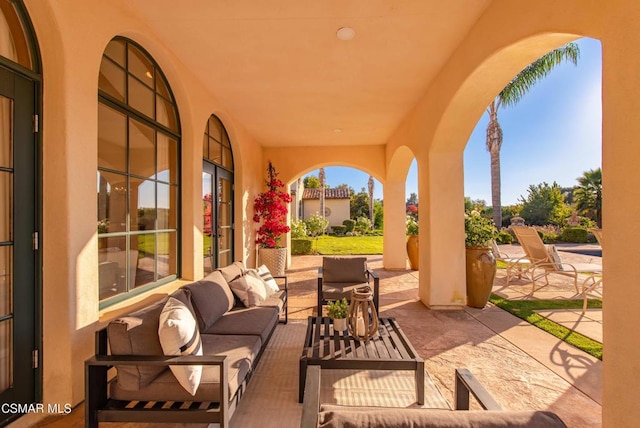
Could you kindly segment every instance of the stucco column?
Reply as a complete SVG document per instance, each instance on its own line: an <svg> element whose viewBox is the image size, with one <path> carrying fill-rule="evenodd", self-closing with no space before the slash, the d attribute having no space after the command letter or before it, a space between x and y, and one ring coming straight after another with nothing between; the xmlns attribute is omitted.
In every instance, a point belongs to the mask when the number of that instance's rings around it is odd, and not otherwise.
<svg viewBox="0 0 640 428"><path fill-rule="evenodd" d="M418 158L418 172L420 211L419 221L420 233L419 248L420 258L419 297L424 304L434 309L443 309L462 308L466 301L464 233L464 218L463 151L457 152L440 152L424 154Z"/></svg>
<svg viewBox="0 0 640 428"><path fill-rule="evenodd" d="M383 187L384 211L383 258L383 265L385 269L395 270L406 269L407 265L405 211L405 181L386 181Z"/></svg>
<svg viewBox="0 0 640 428"><path fill-rule="evenodd" d="M636 338L640 336L640 301L637 294L637 287L640 282L640 271L637 267L638 247L640 236L638 185L640 181L640 147L637 142L640 131L640 81L638 77L640 66L640 53L634 47L640 43L640 33L637 28L637 20L640 13L640 7L636 5L622 11L628 22L612 26L603 40L603 147L602 160L603 182L603 228L604 232L603 275L606 286L606 296L604 300L603 327L605 354L603 361L603 426L608 427L634 426L640 418L640 392L637 386L637 375L640 371L640 349Z"/></svg>

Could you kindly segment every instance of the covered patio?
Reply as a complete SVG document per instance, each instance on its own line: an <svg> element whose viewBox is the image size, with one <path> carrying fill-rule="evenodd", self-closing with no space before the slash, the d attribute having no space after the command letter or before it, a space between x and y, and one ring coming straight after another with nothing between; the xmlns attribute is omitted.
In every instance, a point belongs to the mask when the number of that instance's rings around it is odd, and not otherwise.
<svg viewBox="0 0 640 428"><path fill-rule="evenodd" d="M2 363L20 363L30 379L22 384L23 401L76 406L84 400L83 363L94 351L93 333L110 321L205 275L207 242L215 242L217 259L209 268L239 260L252 267L256 262L253 199L263 190L266 166L271 161L288 184L310 170L329 165L353 166L376 177L384 187L384 254L373 263L387 283L383 310L398 317L429 363L429 370L447 395L453 365L464 363L478 375L510 369L490 358L498 348L518 357L508 375L493 390L501 403L527 398L526 406L583 414L576 425L597 423L600 405L590 413L580 408L601 401L603 426L633 426L640 417L638 379L640 348L632 339L640 334L640 301L630 298L640 280L640 270L631 267L640 237L638 184L640 55L633 47L640 45L640 4L635 0L598 2L545 0L529 3L500 0L443 2L416 0L238 1L203 1L137 0L85 1L0 0L9 23L6 40L18 40L19 55L0 54L3 82L20 82L32 92L21 95L26 106L15 118L3 109L7 121L15 119L30 154L3 170L8 174L27 172L28 179L5 196L6 219L23 219L27 224L1 243L9 249L16 242L25 255L7 258L15 273L34 273L11 290L23 293L0 318L6 327L15 321L15 337L26 338L15 355L9 338L1 344L12 353ZM554 374L552 384L533 378L520 382L530 357L504 339L522 327L489 310L477 313L466 308L463 213L463 152L468 136L491 100L517 72L544 53L582 36L597 39L602 43L602 168L606 185L603 224L607 237L604 277L608 278L604 328L606 355L602 364L601 398L587 399ZM414 158L418 166L420 213L420 275L406 272L405 231L405 179ZM307 316L314 288L307 289L316 260L290 259L294 316ZM558 364L583 367L574 384L600 366L553 344L541 354L563 356ZM203 196L225 208L219 241L211 238L213 227L203 217ZM340 36L345 26L356 33L350 41ZM10 375L1 379L3 391L14 384ZM225 198L211 198L218 183ZM34 416L20 419L17 424L35 423ZM204 175L209 174L209 191L203 192ZM504 389L523 385L522 395ZM30 202L11 211L15 200Z"/></svg>
<svg viewBox="0 0 640 428"><path fill-rule="evenodd" d="M418 297L418 272L408 270L391 272L383 270L381 256L369 256L369 263L381 277L381 316L395 317L418 352L424 358L426 371L439 392L427 388L425 407L453 405L454 368L469 368L505 410L546 409L557 413L569 427L601 427L602 395L602 362L492 305L483 310L468 308L462 311L437 311L425 309ZM278 326L272 341L231 421L232 426L298 427L303 406L297 402L298 365L307 317L315 314L317 269L322 263L321 256L295 256L289 271L290 291L290 324ZM81 406L70 415L50 419L45 426L52 428L83 427L83 407ZM341 398L340 383L324 386L323 399L333 403ZM401 395L394 404L405 407L416 407L410 387L408 397L401 396L404 391L390 389L387 393ZM369 391L361 394L376 405L375 396L385 393L371 380L367 380ZM498 290L504 274L501 270L495 284ZM152 426L145 423L130 426Z"/></svg>

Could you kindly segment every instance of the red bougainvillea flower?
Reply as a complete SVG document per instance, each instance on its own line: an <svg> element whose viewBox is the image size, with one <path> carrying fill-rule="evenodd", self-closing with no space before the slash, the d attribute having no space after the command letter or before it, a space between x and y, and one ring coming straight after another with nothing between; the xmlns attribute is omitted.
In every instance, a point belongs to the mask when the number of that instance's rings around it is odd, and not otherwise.
<svg viewBox="0 0 640 428"><path fill-rule="evenodd" d="M267 169L269 178L266 183L269 190L259 194L254 201L254 209L255 213L253 219L257 223L262 223L257 232L257 237L255 242L263 248L278 248L281 236L289 232L290 228L286 224L288 209L288 205L291 201L291 196L280 188L284 187L284 183L277 178L278 173L270 162Z"/></svg>

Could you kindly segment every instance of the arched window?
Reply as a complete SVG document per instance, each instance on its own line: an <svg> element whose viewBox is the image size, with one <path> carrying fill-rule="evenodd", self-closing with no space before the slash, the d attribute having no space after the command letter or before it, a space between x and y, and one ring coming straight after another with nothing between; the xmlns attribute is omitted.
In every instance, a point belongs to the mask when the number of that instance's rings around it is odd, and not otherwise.
<svg viewBox="0 0 640 428"><path fill-rule="evenodd" d="M0 56L10 60L30 70L38 72L37 65L36 52L34 52L32 39L28 28L21 10L16 9L19 5L15 2L4 0L0 0Z"/></svg>
<svg viewBox="0 0 640 428"><path fill-rule="evenodd" d="M233 185L233 170L234 166L232 150L227 132L223 124L216 116L212 115L209 119L206 126L203 144L203 191L204 273L207 274L216 268L225 266L233 262L233 244L234 240L233 207L234 196Z"/></svg>
<svg viewBox="0 0 640 428"><path fill-rule="evenodd" d="M97 176L99 259L99 281L101 306L126 297L128 293L136 293L177 278L179 274L179 245L180 131L178 114L174 98L165 77L156 63L144 49L133 41L117 36L106 46L100 69L98 95L98 171Z"/></svg>

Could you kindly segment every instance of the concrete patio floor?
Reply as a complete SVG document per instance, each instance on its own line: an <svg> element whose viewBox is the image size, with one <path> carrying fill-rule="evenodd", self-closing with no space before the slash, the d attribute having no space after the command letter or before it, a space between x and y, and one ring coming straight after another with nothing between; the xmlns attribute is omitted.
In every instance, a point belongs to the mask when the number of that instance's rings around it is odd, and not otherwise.
<svg viewBox="0 0 640 428"><path fill-rule="evenodd" d="M483 309L466 308L455 311L437 311L426 308L418 298L418 270L388 271L382 269L382 256L369 256L370 266L380 275L380 312L382 316L395 317L418 352L425 360L426 369L446 399L453 403L454 369L460 367L469 368L503 408L511 410L534 409L555 411L570 427L601 427L602 381L602 362L490 304ZM322 256L295 256L288 271L290 296L289 307L290 319L301 320L315 314L317 281L317 269L321 264ZM59 427L83 427L83 405L69 415L38 423L38 426ZM504 271L499 270L494 285L494 292L521 294L521 298L526 298L527 286L524 282L506 287L504 283ZM535 293L534 298L558 298L571 291L572 283ZM265 426L259 409L244 409L242 413L255 412L256 425ZM298 420L274 421L275 426L297 426ZM105 426L148 427L153 426L148 424L105 424ZM28 426L19 422L11 426ZM168 427L186 426L165 424ZM586 257L573 254L569 257ZM236 426L232 417L231 426Z"/></svg>

